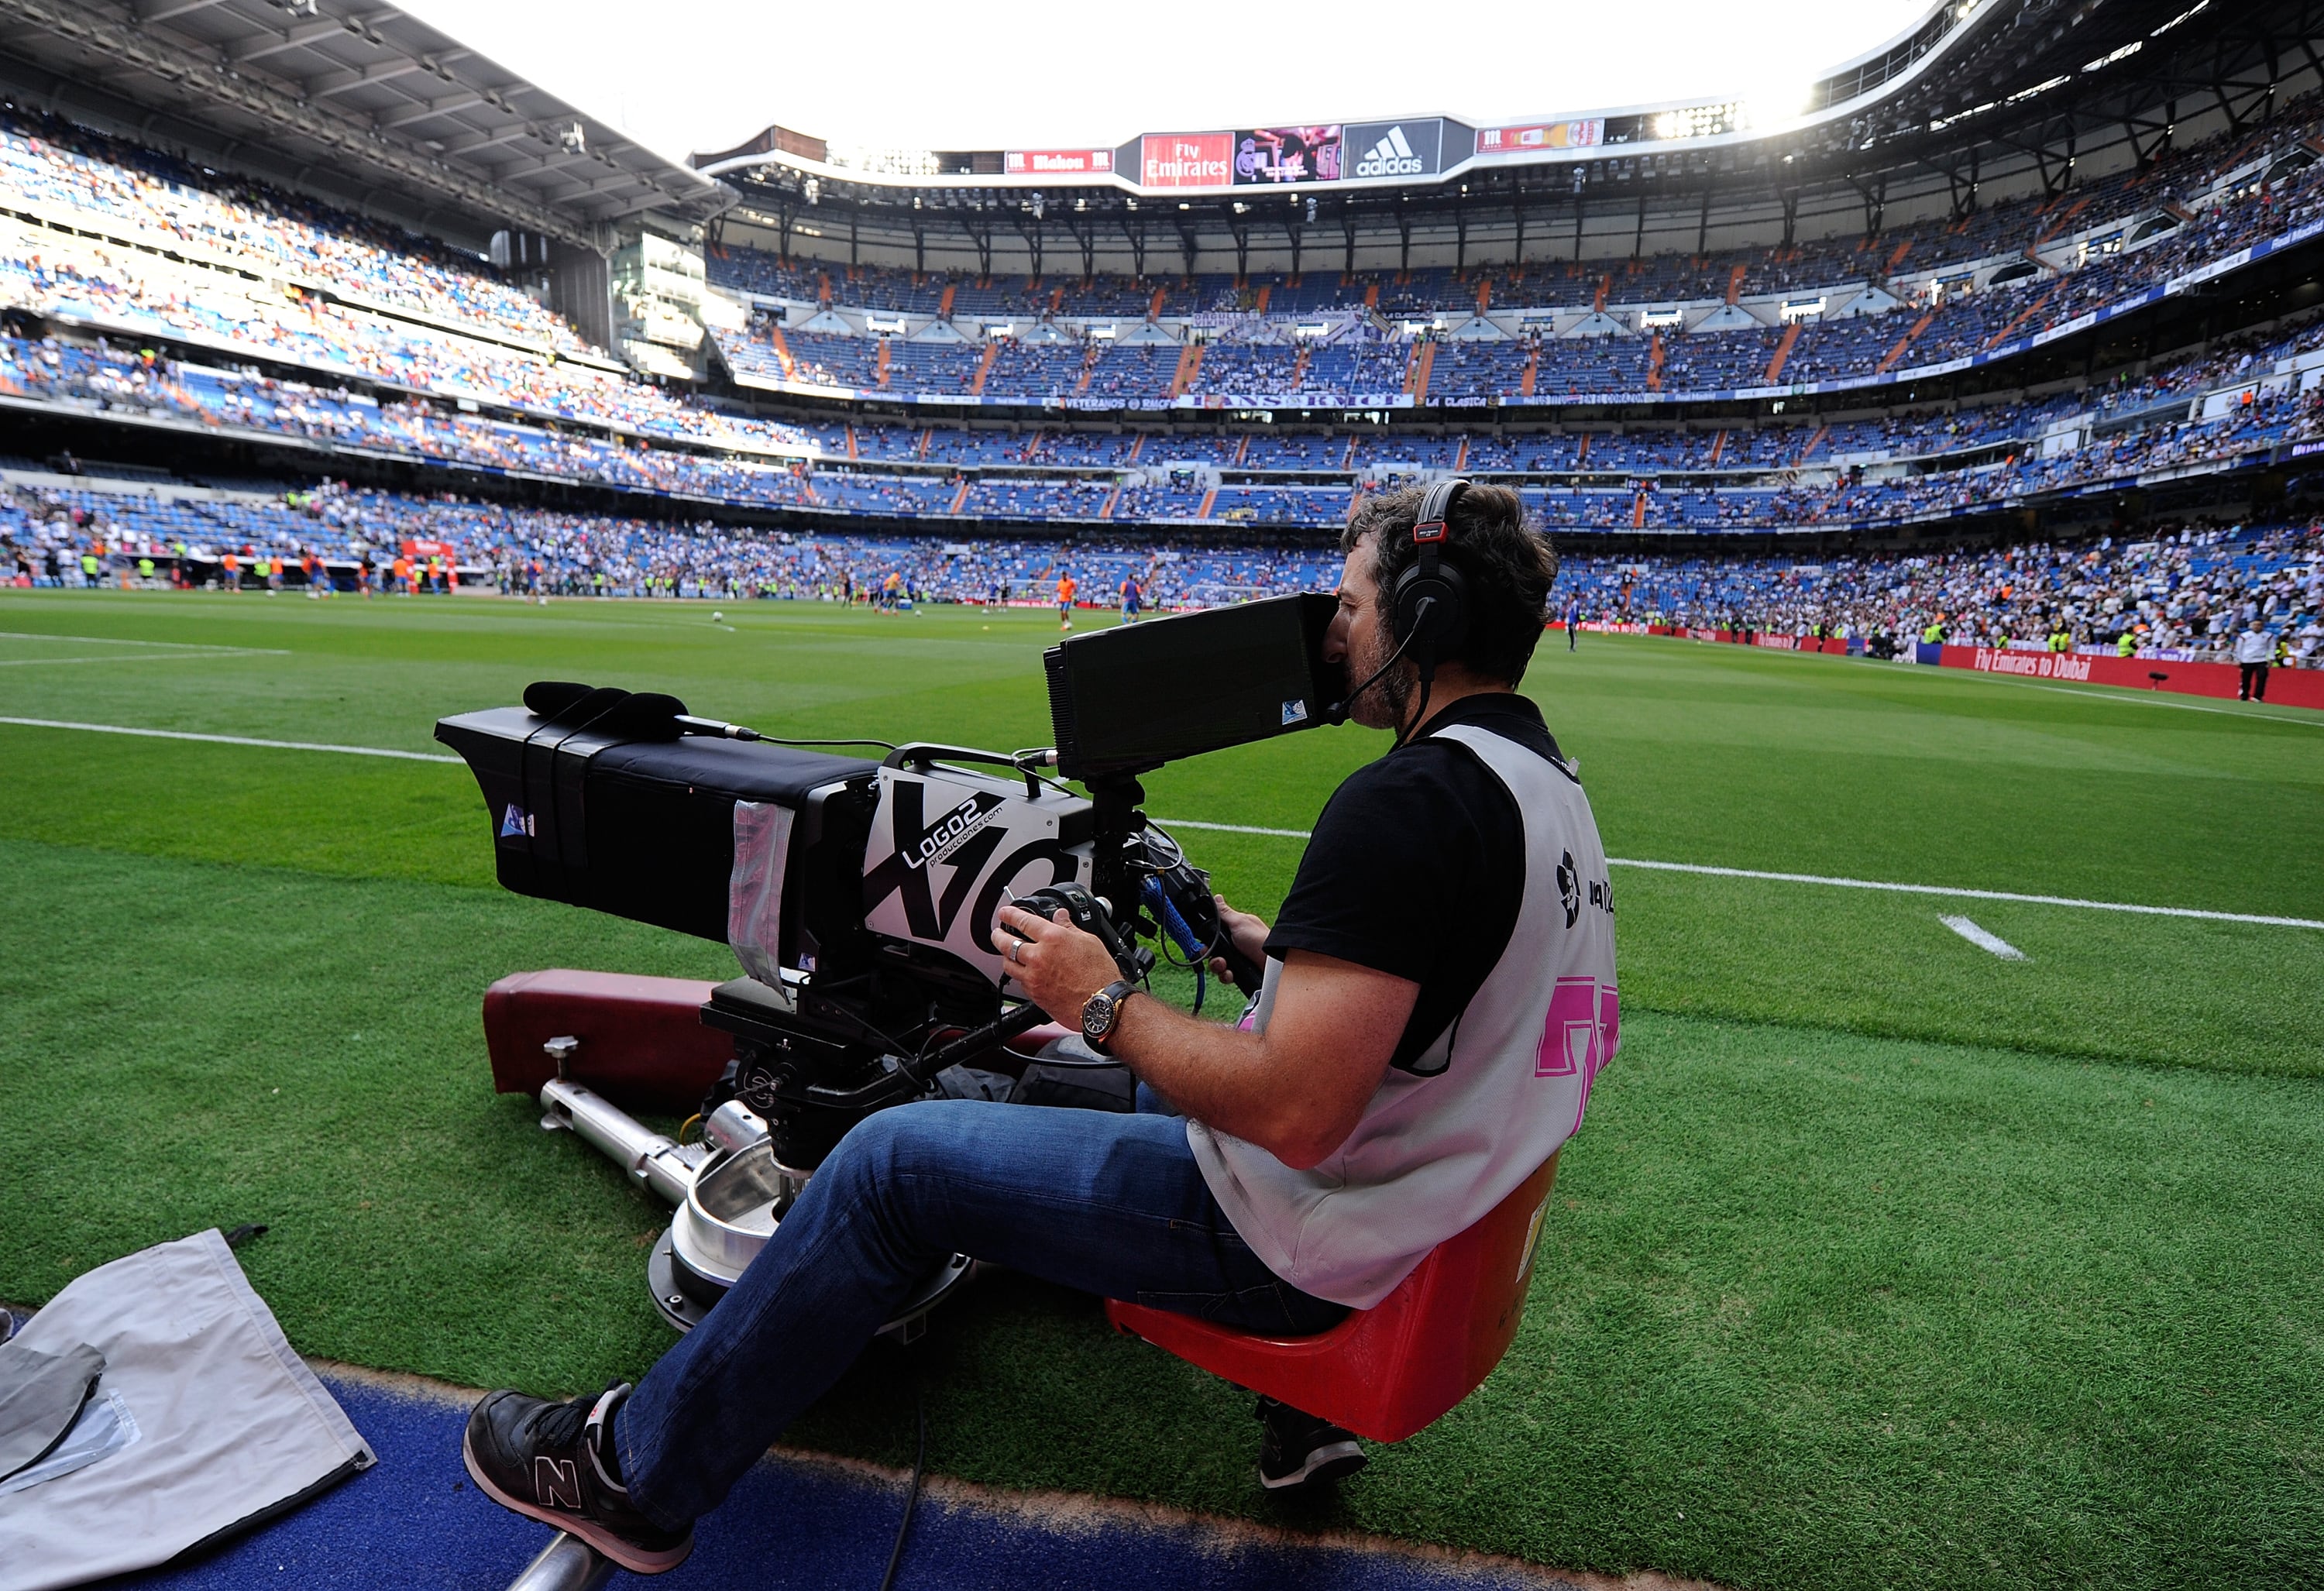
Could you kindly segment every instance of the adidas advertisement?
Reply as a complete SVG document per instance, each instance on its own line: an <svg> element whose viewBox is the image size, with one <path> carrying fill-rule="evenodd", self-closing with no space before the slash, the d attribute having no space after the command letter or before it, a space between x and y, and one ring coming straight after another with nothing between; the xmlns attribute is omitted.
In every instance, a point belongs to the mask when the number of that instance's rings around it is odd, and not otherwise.
<svg viewBox="0 0 2324 1591"><path fill-rule="evenodd" d="M1347 124L1343 136L1343 172L1351 179L1398 179L1435 175L1440 170L1443 126L1441 117L1385 123Z"/></svg>

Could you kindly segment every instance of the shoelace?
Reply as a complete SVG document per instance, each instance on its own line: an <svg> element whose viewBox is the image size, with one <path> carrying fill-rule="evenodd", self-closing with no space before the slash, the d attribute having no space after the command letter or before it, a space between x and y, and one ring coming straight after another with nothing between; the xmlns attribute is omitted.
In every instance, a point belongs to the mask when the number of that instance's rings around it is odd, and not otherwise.
<svg viewBox="0 0 2324 1591"><path fill-rule="evenodd" d="M555 1406L540 1416L535 1430L536 1441L540 1447L561 1448L576 1445L583 1436L595 1398L582 1397Z"/></svg>

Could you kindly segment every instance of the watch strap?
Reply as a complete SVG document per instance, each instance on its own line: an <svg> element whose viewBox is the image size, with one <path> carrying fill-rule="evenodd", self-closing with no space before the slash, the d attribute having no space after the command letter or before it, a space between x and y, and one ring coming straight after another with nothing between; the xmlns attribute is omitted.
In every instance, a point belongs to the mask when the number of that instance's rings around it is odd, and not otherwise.
<svg viewBox="0 0 2324 1591"><path fill-rule="evenodd" d="M1110 1019L1104 1032L1093 1034L1090 1032L1085 1021L1083 1026L1083 1035L1085 1042L1101 1053L1108 1053L1112 1035L1118 1028L1122 1002L1130 995L1140 991L1139 986L1126 979L1116 979L1098 991L1098 996L1111 1000Z"/></svg>

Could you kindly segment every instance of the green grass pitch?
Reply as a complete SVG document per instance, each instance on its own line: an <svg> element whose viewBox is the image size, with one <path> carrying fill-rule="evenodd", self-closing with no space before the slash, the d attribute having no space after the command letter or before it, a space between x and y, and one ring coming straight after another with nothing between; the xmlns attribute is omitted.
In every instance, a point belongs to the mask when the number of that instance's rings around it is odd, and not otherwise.
<svg viewBox="0 0 2324 1591"><path fill-rule="evenodd" d="M1145 1346L1109 1335L1089 1300L1001 1276L947 1308L921 1348L935 1465L972 1480L1100 1491L1309 1526L1360 1528L1608 1572L1646 1568L1748 1586L2178 1586L2314 1575L2324 1531L2324 931L1616 869L1626 1041L1565 1160L1523 1335L1483 1390L1322 1505L1286 1508L1257 1491L1246 1398ZM0 1297L34 1303L103 1259L210 1224L272 1223L244 1262L303 1352L475 1384L567 1393L641 1369L669 1341L643 1294L643 1259L664 1212L520 1101L490 1094L476 1002L492 978L540 965L728 976L724 948L497 891L482 801L459 767L0 725ZM1668 641L1550 638L1526 683L1581 768L1612 856L2324 920L2324 717ZM438 715L508 701L544 676L672 690L697 710L782 732L1035 744L1048 738L1038 658L1054 620L949 610L889 618L812 606L607 603L408 602L36 593L0 594L0 715L424 750ZM1158 816L1297 830L1383 737L1339 729L1174 766L1148 782ZM874 1356L788 1439L895 1461L909 1439L909 1388ZM1231 899L1270 910L1296 864L1296 839L1186 831ZM2026 952L2002 961L1941 924L1960 913Z"/></svg>

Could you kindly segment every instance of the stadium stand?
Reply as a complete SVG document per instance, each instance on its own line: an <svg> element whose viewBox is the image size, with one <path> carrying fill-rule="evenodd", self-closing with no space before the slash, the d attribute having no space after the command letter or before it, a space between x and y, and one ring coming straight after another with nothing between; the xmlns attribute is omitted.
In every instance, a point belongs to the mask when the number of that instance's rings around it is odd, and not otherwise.
<svg viewBox="0 0 2324 1591"><path fill-rule="evenodd" d="M1367 486L1451 469L1520 480L1545 523L1562 530L1699 537L1900 525L2152 476L2282 461L2324 434L2316 390L2324 332L2292 325L2094 380L2088 393L1972 402L1801 423L1772 412L1639 425L1507 423L1433 430L1235 423L1242 403L1403 406L1447 422L1510 405L1898 381L1939 363L2002 356L2046 326L2156 293L2179 275L2318 221L2319 100L2310 93L2258 130L2223 136L2040 201L2014 200L1874 238L1605 262L1165 278L978 277L779 258L737 245L708 250L710 278L758 301L745 325L713 331L722 365L750 385L1071 408L1066 423L768 419L640 379L483 262L288 193L24 111L0 114L0 300L14 316L0 343L0 400L82 420L134 416L196 437L254 438L312 453L617 491L639 498L781 512L844 529L849 518L1008 523L1189 524L1213 535L1328 531ZM1121 428L1176 401L1228 413L1226 427ZM1197 347L1146 326L1157 311L1209 317ZM859 335L847 314L922 317L906 334ZM1476 319L1502 309L1548 313L1513 335Z"/></svg>
<svg viewBox="0 0 2324 1591"><path fill-rule="evenodd" d="M1729 391L1781 383L1866 381L1975 356L2137 295L2189 269L2317 219L2314 139L2324 124L2312 91L2257 137L2228 133L2044 201L2006 199L1953 221L1899 228L1873 242L1829 240L1784 247L1457 272L1435 267L1397 273L1202 275L1175 282L951 283L953 316L1125 316L1149 312L1158 290L1170 313L1231 317L1238 325L1211 342L1187 391L1195 397L1332 392L1349 397L1409 390L1410 348L1352 359L1322 348L1303 363L1279 347L1286 321L1314 314L1417 326L1425 341L1490 305L1497 313L1611 311L1541 339L1438 341L1425 401ZM880 266L842 270L773 260L740 246L713 255L713 278L769 298L934 316L945 311L946 282ZM1127 372L1108 368L1127 347L1092 348L1087 391L1099 397L1160 396L1149 349ZM1641 308L1666 305L1692 326L1733 296L1751 323L1665 336L1659 363ZM1826 321L1809 312L1778 364L1780 302L1818 303L1839 315L1868 288L1880 290L1880 309ZM1003 375L984 391L993 398L1058 396L1053 383Z"/></svg>

